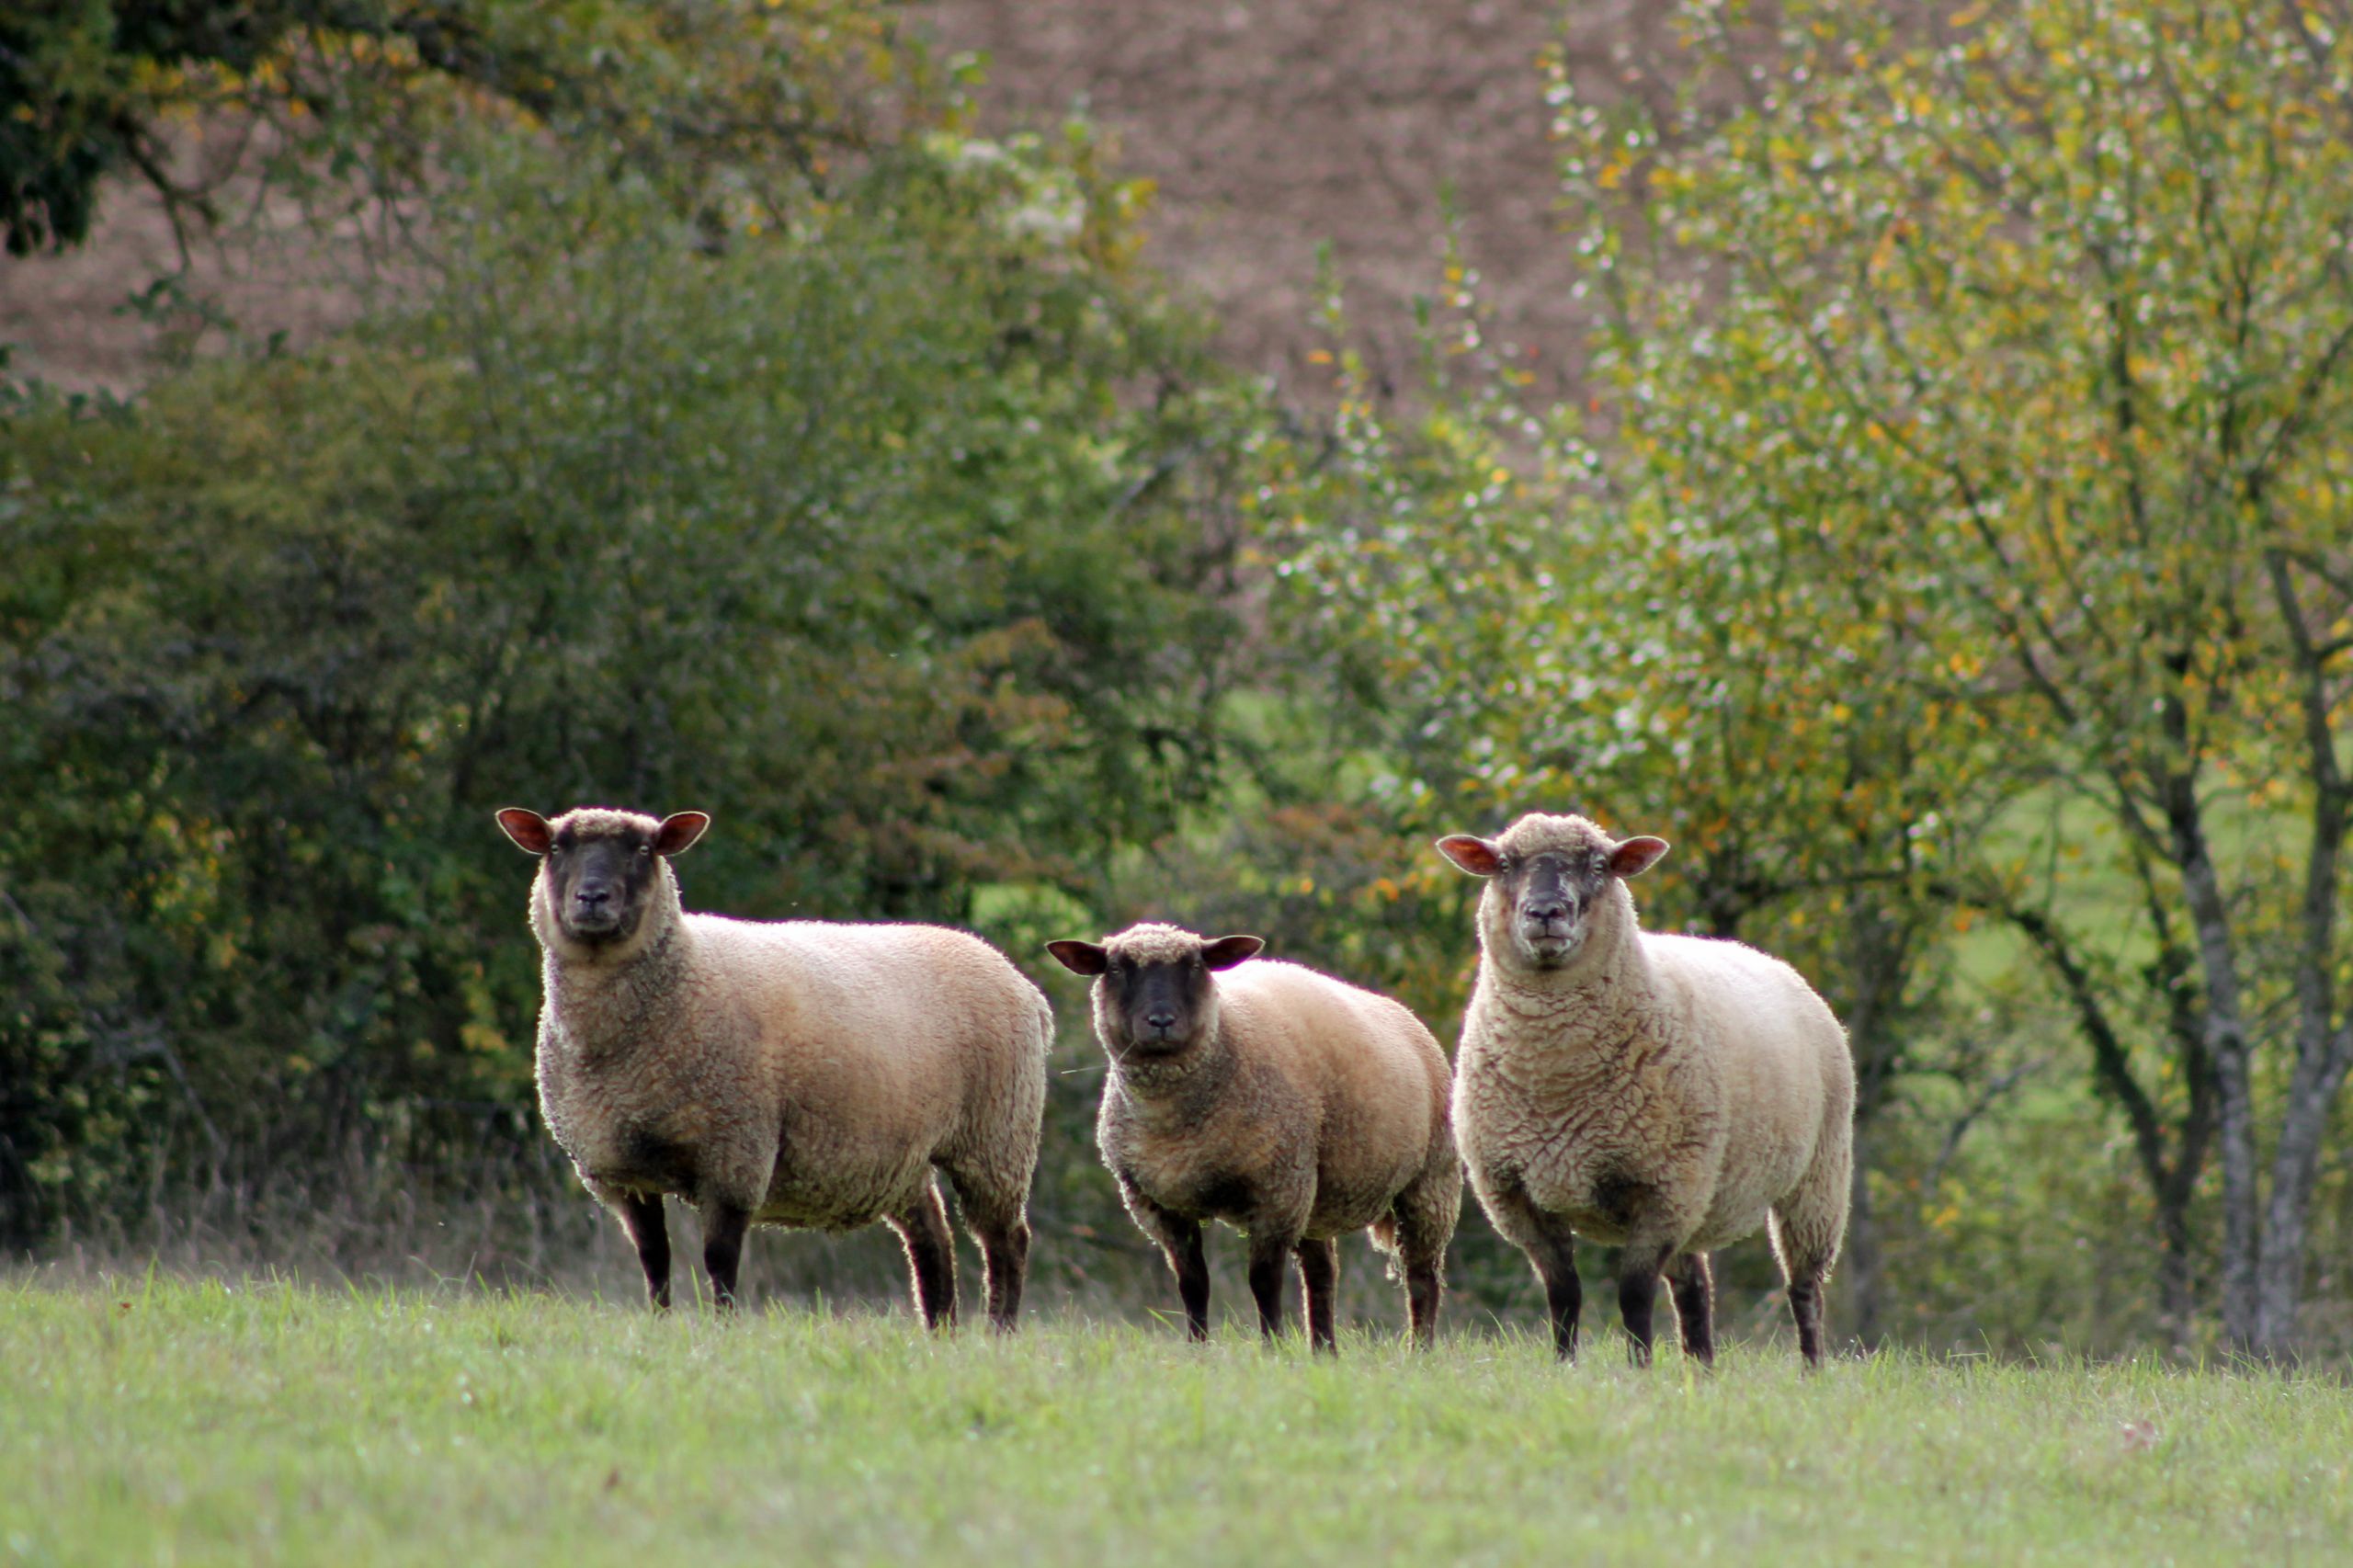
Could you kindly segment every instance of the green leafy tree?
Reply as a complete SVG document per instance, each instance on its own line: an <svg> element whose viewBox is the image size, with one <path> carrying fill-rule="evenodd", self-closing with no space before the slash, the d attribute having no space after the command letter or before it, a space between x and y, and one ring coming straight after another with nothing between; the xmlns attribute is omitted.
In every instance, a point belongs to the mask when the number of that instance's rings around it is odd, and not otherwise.
<svg viewBox="0 0 2353 1568"><path fill-rule="evenodd" d="M1303 522L1292 569L1406 764L1415 804L1578 804L1682 840L1684 881L1651 895L1662 911L1802 955L1830 927L1811 965L1853 1020L1865 1084L1907 1064L1902 1041L1949 970L1938 929L1955 912L2000 919L2075 1014L2098 1085L2123 1111L2159 1222L2167 1313L2185 1333L2193 1279L2190 1210L2211 1147L2222 1165L2221 1309L2230 1341L2270 1353L2292 1344L2310 1208L2333 1108L2353 1055L2353 955L2342 928L2353 573L2342 508L2353 329L2346 46L2320 12L2267 6L2024 5L1928 17L1836 2L1756 12L1704 0L1679 12L1674 56L1638 74L1669 92L1555 77L1574 240L1598 323L1590 410L1527 415L1506 397L1447 393L1410 434L1376 430L1360 403L1345 410L1334 450L1303 455L1279 501Z"/></svg>
<svg viewBox="0 0 2353 1568"><path fill-rule="evenodd" d="M1936 887L1984 806L1982 781L1993 756L1916 612L1933 576L1904 562L1878 510L1823 464L1756 462L1747 418L1627 420L1607 449L1590 444L1571 412L1529 413L1516 401L1507 360L1485 396L1459 400L1434 382L1437 412L1398 430L1349 386L1333 449L1295 469L1282 500L1298 520L1284 569L1319 616L1317 637L1399 771L1389 802L1421 831L1497 827L1522 810L1583 810L1622 832L1662 832L1677 850L1643 890L1649 921L1764 942L1804 965L1849 1022L1861 1074L1863 1144L1901 1077L1950 1066L1920 1045L1915 1023L1941 984L1938 941L1948 916ZM1866 1161L1859 1164L1847 1290L1857 1335L1876 1341L1883 1310ZM1643 336L1621 321L1597 366L1603 385L1661 399L1678 371L1646 356ZM1474 310L1458 318L1436 347L1477 353ZM1839 550L1860 545L1881 557L1870 574L1831 569Z"/></svg>
<svg viewBox="0 0 2353 1568"><path fill-rule="evenodd" d="M551 128L594 163L654 175L699 205L733 194L780 204L889 132L891 115L875 85L896 78L914 88L900 103L929 102L926 59L901 37L891 7L872 0L574 1L552 6L490 0L266 0L258 5L163 0L35 0L0 16L0 232L12 254L74 245L85 239L109 177L133 176L158 192L182 237L222 220L222 191L241 176L319 198L324 220L413 204L426 194L452 128L486 119L521 129ZM175 133L199 119L234 133L215 141L235 152L192 176L176 154Z"/></svg>
<svg viewBox="0 0 2353 1568"><path fill-rule="evenodd" d="M1672 118L1571 114L1581 163L1650 197L1643 228L1595 251L1646 342L1699 332L1696 358L1731 373L1718 401L1684 376L1673 411L1739 412L1899 507L1904 545L1893 562L1842 550L1836 564L1859 576L1919 566L1938 597L1905 613L1960 658L1986 720L2067 803L2052 857L1981 857L1973 896L2025 930L2075 1004L2104 1080L2131 1117L2159 1199L2182 1199L2211 1130L2222 1160L2223 1327L2234 1344L2276 1352L2294 1341L2310 1203L2330 1113L2353 1057L2344 900L2346 699L2353 688L2353 565L2341 501L2353 381L2353 200L2344 61L2333 21L2308 8L2135 3L1974 7L1915 36L1878 8L1807 4L1762 27L1733 4L1692 8L1688 39L1704 62ZM2122 1040L2117 983L2149 989L2184 1101L2170 1162L2159 1155L2155 1103ZM2087 875L2121 881L2132 930L2101 935L2065 900ZM1710 108L1707 84L1747 83L1730 111ZM1755 398L1774 378L1803 392L1799 403ZM1711 275L1674 283L1677 264L1704 264Z"/></svg>
<svg viewBox="0 0 2353 1568"><path fill-rule="evenodd" d="M0 591L0 778L39 807L0 827L0 1055L11 1071L0 1188L17 1240L144 1183L255 1185L365 1143L455 1177L480 1105L527 1104L536 964L519 914L526 869L487 825L501 803L711 809L721 826L686 870L696 903L746 914L970 918L975 891L995 883L1081 884L1096 857L1161 831L1217 778L1219 702L1234 672L1231 525L1222 456L1254 410L1199 352L1197 327L1130 267L1138 192L1103 176L1086 135L993 143L939 131L881 153L828 200L713 251L656 182L568 163L564 145L490 133L457 146L437 212L450 237L431 300L304 356L205 367L110 409L38 399L12 409L1 463L13 570Z"/></svg>

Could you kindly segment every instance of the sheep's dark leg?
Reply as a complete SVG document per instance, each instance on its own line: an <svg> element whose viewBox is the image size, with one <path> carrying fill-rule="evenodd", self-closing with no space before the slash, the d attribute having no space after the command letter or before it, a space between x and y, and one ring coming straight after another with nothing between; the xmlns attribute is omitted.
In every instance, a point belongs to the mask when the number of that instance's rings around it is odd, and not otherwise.
<svg viewBox="0 0 2353 1568"><path fill-rule="evenodd" d="M1012 1332L1017 1325L1032 1232L1024 1219L1017 1218L1008 1224L991 1227L981 1233L984 1265L988 1315L993 1328L1000 1332Z"/></svg>
<svg viewBox="0 0 2353 1568"><path fill-rule="evenodd" d="M1819 1275L1806 1274L1790 1278L1788 1286L1789 1301L1798 1332L1801 1350L1805 1365L1810 1369L1819 1368L1823 1358L1822 1335L1822 1280Z"/></svg>
<svg viewBox="0 0 2353 1568"><path fill-rule="evenodd" d="M1249 1286L1257 1307L1262 1336L1270 1340L1279 1335L1283 1329L1282 1301L1285 1264L1295 1244L1290 1239L1253 1235L1246 1271Z"/></svg>
<svg viewBox="0 0 2353 1568"><path fill-rule="evenodd" d="M1392 1209L1392 1234L1404 1285L1410 1338L1418 1347L1428 1348L1433 1343L1442 1289L1442 1276L1446 1251L1461 1210L1461 1167L1449 1139L1433 1155L1433 1166L1400 1193Z"/></svg>
<svg viewBox="0 0 2353 1568"><path fill-rule="evenodd" d="M912 1208L889 1221L901 1236L910 1261L914 1301L926 1327L937 1329L953 1328L957 1315L954 1248L943 1199L936 1183L928 1182Z"/></svg>
<svg viewBox="0 0 2353 1568"><path fill-rule="evenodd" d="M955 1189L963 1223L980 1244L983 1259L986 1310L993 1329L1009 1333L1017 1327L1032 1235L1026 1219L1026 1197L1021 1189L1009 1194L983 1179L986 1173L961 1171L952 1166L944 1166Z"/></svg>
<svg viewBox="0 0 2353 1568"><path fill-rule="evenodd" d="M1205 1256L1202 1228L1199 1221L1165 1209L1145 1196L1124 1173L1115 1172L1124 1203L1140 1226L1161 1246L1177 1286L1190 1340L1205 1341L1209 1336L1210 1277Z"/></svg>
<svg viewBox="0 0 2353 1568"><path fill-rule="evenodd" d="M1714 1354L1712 1337L1712 1274L1707 1254L1696 1252L1683 1255L1671 1265L1669 1276L1685 1352L1703 1364L1711 1366Z"/></svg>
<svg viewBox="0 0 2353 1568"><path fill-rule="evenodd" d="M1564 1242L1536 1261L1537 1270L1545 1288L1557 1358L1573 1361L1575 1358L1582 1296L1582 1289L1572 1245Z"/></svg>
<svg viewBox="0 0 2353 1568"><path fill-rule="evenodd" d="M1404 1271L1410 1337L1417 1347L1427 1349L1434 1344L1435 1329L1442 1291L1438 1261L1433 1259L1406 1263Z"/></svg>
<svg viewBox="0 0 2353 1568"><path fill-rule="evenodd" d="M1327 1237L1321 1240L1302 1239L1294 1246L1301 1277L1305 1324L1311 1345L1316 1350L1337 1353L1334 1324L1338 1265L1336 1241Z"/></svg>
<svg viewBox="0 0 2353 1568"><path fill-rule="evenodd" d="M1517 1181L1506 1181L1482 1194L1496 1229L1527 1255L1546 1293L1557 1358L1573 1362L1576 1355L1583 1288L1575 1266L1574 1232L1563 1220L1534 1206Z"/></svg>
<svg viewBox="0 0 2353 1568"><path fill-rule="evenodd" d="M1631 1342L1631 1358L1635 1366L1647 1367L1652 1359L1654 1309L1664 1252L1657 1248L1630 1244L1621 1253L1619 1283L1620 1318Z"/></svg>
<svg viewBox="0 0 2353 1568"><path fill-rule="evenodd" d="M636 1250L645 1278L649 1301L656 1311L666 1311L671 1307L671 1256L664 1201L661 1194L647 1195L622 1193L618 1201L619 1216Z"/></svg>
<svg viewBox="0 0 2353 1568"><path fill-rule="evenodd" d="M1205 1341L1209 1336L1210 1275L1205 1256L1203 1232L1199 1221L1168 1215L1164 1250L1176 1282L1187 1322L1188 1336L1194 1341Z"/></svg>
<svg viewBox="0 0 2353 1568"><path fill-rule="evenodd" d="M739 1265L751 1214L746 1207L715 1200L704 1207L705 1237L704 1264L718 1308L732 1312L736 1304Z"/></svg>

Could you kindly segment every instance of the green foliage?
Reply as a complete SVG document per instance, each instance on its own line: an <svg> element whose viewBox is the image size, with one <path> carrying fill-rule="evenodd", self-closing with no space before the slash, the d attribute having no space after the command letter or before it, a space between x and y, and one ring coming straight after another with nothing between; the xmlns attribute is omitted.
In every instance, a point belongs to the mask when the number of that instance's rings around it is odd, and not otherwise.
<svg viewBox="0 0 2353 1568"><path fill-rule="evenodd" d="M1427 1356L1350 1332L1336 1365L1230 1330L1199 1347L1168 1330L1040 1320L1015 1337L924 1335L901 1317L757 1312L734 1324L542 1295L335 1293L161 1280L0 1290L0 1439L22 1462L0 1506L0 1541L29 1561L621 1562L680 1551L708 1560L835 1562L1013 1556L1035 1563L1229 1562L1246 1553L1303 1564L1434 1560L1653 1562L1667 1546L1722 1561L2192 1563L2327 1559L2353 1528L2353 1415L2336 1382L2047 1358L2026 1366L1893 1355L1801 1379L1787 1346L1731 1347L1712 1375L1694 1375L1675 1351L1636 1374L1608 1339L1566 1369L1530 1335L1450 1336Z"/></svg>
<svg viewBox="0 0 2353 1568"><path fill-rule="evenodd" d="M257 5L173 0L35 0L0 18L0 232L12 254L75 245L86 238L106 177L134 174L162 196L176 227L222 221L222 194L233 177L255 176L280 189L325 198L327 218L429 199L449 140L482 124L554 134L592 164L657 178L709 223L724 226L723 203L787 204L840 158L874 143L880 84L904 84L898 108L933 102L928 59L900 38L892 9L875 0L568 0L560 6L497 0L268 0ZM184 173L174 137L200 120L235 131L236 155Z"/></svg>
<svg viewBox="0 0 2353 1568"><path fill-rule="evenodd" d="M2188 1291L2188 1217L2216 1132L2251 1171L2256 1093L2284 1115L2274 1202L2295 1213L2316 1178L2315 1141L2353 1051L2341 901L2353 581L2339 500L2353 446L2353 278L2343 264L2353 204L2341 46L2294 8L2130 3L1974 8L1937 19L1829 0L1775 13L1703 0L1678 12L1671 59L1645 62L1656 93L1553 74L1573 237L1597 323L1587 407L1528 409L1512 359L1481 343L1472 283L1454 268L1435 359L1485 369L1434 378L1432 408L1400 426L1373 409L1344 358L1341 415L1328 448L1273 449L1262 506L1283 526L1290 604L1395 773L1376 796L1415 828L1494 827L1525 808L1574 809L1677 844L1643 900L1654 923L1745 936L1799 961L1851 1023L1870 1121L1881 1098L1957 1078L2014 1084L2035 1057L1988 1052L1972 1011L2031 1006L2017 970L2034 965L2128 1126L2171 1256L2168 1290ZM1991 916L2020 937L1998 971L1960 962L1954 929ZM2251 1247L2252 1221L2231 1219L2226 1256ZM2251 1176L2224 1211L2252 1214Z"/></svg>
<svg viewBox="0 0 2353 1568"><path fill-rule="evenodd" d="M132 409L100 412L36 401L10 417L4 457L13 570L0 591L1 778L40 807L0 828L0 980L9 1232L22 1242L69 1210L176 1168L242 1179L311 1159L364 1133L425 1156L475 1136L479 1110L527 1095L537 965L520 917L529 867L491 829L494 806L593 801L714 811L720 827L682 869L693 904L741 913L962 918L982 884L1074 882L1114 846L1160 832L1216 778L1216 704L1234 665L1219 454L1247 408L1194 347L1191 326L1125 268L1135 193L1102 176L1084 134L992 144L937 131L878 158L835 199L712 251L652 182L565 168L560 150L503 137L469 142L440 208L445 269L429 302L307 356L218 366L159 386Z"/></svg>

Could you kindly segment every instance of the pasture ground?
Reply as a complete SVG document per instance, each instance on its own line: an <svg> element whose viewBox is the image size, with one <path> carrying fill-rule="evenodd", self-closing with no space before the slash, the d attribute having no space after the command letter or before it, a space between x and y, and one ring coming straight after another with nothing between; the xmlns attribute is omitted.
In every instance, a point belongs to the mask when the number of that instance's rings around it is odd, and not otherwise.
<svg viewBox="0 0 2353 1568"><path fill-rule="evenodd" d="M1712 1376L1668 1351L1647 1375L1631 1371L1614 1331L1563 1369L1532 1336L1465 1334L1418 1358L1391 1340L1347 1335L1336 1365L1230 1331L1197 1348L1165 1328L1035 1318L1017 1338L924 1335L902 1316L771 1308L727 1323L695 1306L657 1321L633 1304L544 1294L381 1292L132 1277L74 1286L0 1280L0 1563L1004 1562L1008 1564L1305 1562L2315 1562L2353 1561L2353 1396L2338 1375L2185 1371L2148 1363L2008 1365L1890 1355L1802 1379L1787 1346L1732 1346Z"/></svg>

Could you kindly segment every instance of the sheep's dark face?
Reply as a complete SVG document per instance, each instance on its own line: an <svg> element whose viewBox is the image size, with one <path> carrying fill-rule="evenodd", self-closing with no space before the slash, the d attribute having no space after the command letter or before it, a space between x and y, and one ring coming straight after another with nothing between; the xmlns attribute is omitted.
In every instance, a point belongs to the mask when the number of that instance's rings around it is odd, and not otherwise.
<svg viewBox="0 0 2353 1568"><path fill-rule="evenodd" d="M541 858L540 897L547 917L564 940L592 949L622 946L638 933L657 892L665 883L665 858L689 846L708 825L709 818L701 812L680 813L661 821L624 812L590 809L570 812L551 823L519 808L499 812L500 824L521 847Z"/></svg>
<svg viewBox="0 0 2353 1568"><path fill-rule="evenodd" d="M1438 841L1439 851L1461 869L1490 881L1481 906L1489 951L1518 967L1540 971L1564 969L1585 949L1613 883L1647 869L1668 848L1665 841L1642 835L1617 842L1585 819L1530 815L1495 842L1461 835Z"/></svg>
<svg viewBox="0 0 2353 1568"><path fill-rule="evenodd" d="M634 935L644 915L648 894L659 882L660 869L652 835L635 827L589 833L566 827L558 830L545 862L549 903L566 937L588 946L617 944Z"/></svg>
<svg viewBox="0 0 2353 1568"><path fill-rule="evenodd" d="M1210 1036L1215 1018L1214 972L1238 965L1261 949L1262 940L1253 936L1232 936L1208 940L1170 927L1147 926L1098 944L1062 940L1047 945L1056 959L1075 972L1097 977L1093 1006L1097 1031L1107 1050L1119 1060L1165 1058L1188 1051Z"/></svg>

